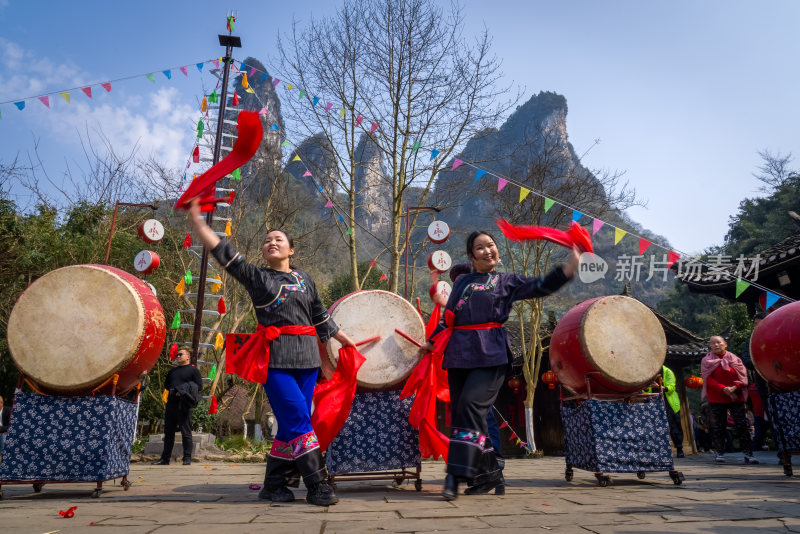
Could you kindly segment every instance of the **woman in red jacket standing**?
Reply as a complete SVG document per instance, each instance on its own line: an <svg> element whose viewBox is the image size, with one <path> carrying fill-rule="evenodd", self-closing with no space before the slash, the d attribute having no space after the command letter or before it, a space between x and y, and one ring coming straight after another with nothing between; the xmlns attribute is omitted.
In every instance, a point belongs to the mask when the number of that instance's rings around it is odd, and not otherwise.
<svg viewBox="0 0 800 534"><path fill-rule="evenodd" d="M725 434L729 411L734 421L734 433L739 440L740 446L744 454L745 463L759 463L752 455L751 437L747 426L745 405L748 385L746 370L740 358L727 350L727 344L721 336L710 337L710 351L701 361L701 370L703 381L702 397L707 397L709 402L712 445L716 452L715 462L725 462Z"/></svg>

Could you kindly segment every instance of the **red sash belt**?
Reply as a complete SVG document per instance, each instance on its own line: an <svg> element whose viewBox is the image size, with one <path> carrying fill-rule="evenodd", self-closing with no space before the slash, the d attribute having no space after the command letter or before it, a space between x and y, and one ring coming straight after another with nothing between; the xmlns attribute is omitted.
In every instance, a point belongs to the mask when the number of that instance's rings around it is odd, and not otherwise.
<svg viewBox="0 0 800 534"><path fill-rule="evenodd" d="M305 335L316 336L316 330L313 326L303 325L270 326L266 327L259 324L255 333L249 335L249 339L242 345L238 347L234 340L240 334L228 334L226 342L226 359L225 372L234 373L247 380L262 384L266 382L269 363L271 341L282 335Z"/></svg>
<svg viewBox="0 0 800 534"><path fill-rule="evenodd" d="M450 396L446 370L442 366L444 352L454 330L479 330L503 327L501 323L493 322L478 324L453 326L455 315L448 309L445 313L445 324L448 326L433 338L434 350L423 357L410 376L400 396L401 400L415 394L415 398L409 416L411 426L420 430L420 451L423 458L432 457L437 460L440 455L446 462L449 443L449 439L436 429L436 398L444 402L450 402Z"/></svg>

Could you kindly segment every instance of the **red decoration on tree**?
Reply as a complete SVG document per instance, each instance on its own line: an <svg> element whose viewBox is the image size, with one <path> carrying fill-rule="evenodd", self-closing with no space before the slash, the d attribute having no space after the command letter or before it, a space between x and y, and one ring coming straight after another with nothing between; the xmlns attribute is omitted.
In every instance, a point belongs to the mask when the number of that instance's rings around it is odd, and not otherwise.
<svg viewBox="0 0 800 534"><path fill-rule="evenodd" d="M668 265L667 263L668 268L672 267L672 265L680 259L680 254L676 253L669 249L668 254Z"/></svg>
<svg viewBox="0 0 800 534"><path fill-rule="evenodd" d="M388 276L384 273L382 271L381 276L379 279L379 281L387 280L388 278Z"/></svg>
<svg viewBox="0 0 800 534"><path fill-rule="evenodd" d="M225 303L223 298L220 298L218 302L217 310L220 315L222 315L226 313L226 308Z"/></svg>
<svg viewBox="0 0 800 534"><path fill-rule="evenodd" d="M237 93L235 91L234 93L232 103L233 106L237 106L239 103L239 98Z"/></svg>
<svg viewBox="0 0 800 534"><path fill-rule="evenodd" d="M192 159L194 163L199 163L199 146L196 146L192 153Z"/></svg>
<svg viewBox="0 0 800 534"><path fill-rule="evenodd" d="M686 387L692 389L698 389L702 388L703 382L702 377L695 376L691 376L686 378L685 383Z"/></svg>
<svg viewBox="0 0 800 534"><path fill-rule="evenodd" d="M177 356L177 350L178 352L177 344L173 343L170 348L169 351L169 356L170 360L175 360Z"/></svg>
<svg viewBox="0 0 800 534"><path fill-rule="evenodd" d="M555 384L558 383L558 379L556 375L551 369L542 374L542 381L548 385L549 389L555 389Z"/></svg>
<svg viewBox="0 0 800 534"><path fill-rule="evenodd" d="M217 400L215 396L211 396L211 401L210 406L208 412L208 414L216 414L218 409L218 405Z"/></svg>
<svg viewBox="0 0 800 534"><path fill-rule="evenodd" d="M377 265L377 262L375 260L371 260L370 265L369 263L369 267L373 267Z"/></svg>
<svg viewBox="0 0 800 534"><path fill-rule="evenodd" d="M183 247L182 247L184 250L189 248L190 247L192 242L190 233L187 233L183 243Z"/></svg>
<svg viewBox="0 0 800 534"><path fill-rule="evenodd" d="M519 394L520 390L522 386L522 382L517 376L511 378L508 382L508 386L512 389L515 394Z"/></svg>

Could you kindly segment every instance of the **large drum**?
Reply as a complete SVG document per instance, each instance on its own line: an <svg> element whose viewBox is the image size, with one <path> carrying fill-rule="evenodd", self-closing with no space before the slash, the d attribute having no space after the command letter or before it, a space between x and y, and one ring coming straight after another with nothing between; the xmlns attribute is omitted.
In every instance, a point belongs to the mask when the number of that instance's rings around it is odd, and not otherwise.
<svg viewBox="0 0 800 534"><path fill-rule="evenodd" d="M771 313L759 323L753 332L750 342L750 351L753 364L761 376L768 382L787 392L800 389L800 302L795 302L784 306Z"/></svg>
<svg viewBox="0 0 800 534"><path fill-rule="evenodd" d="M614 394L635 392L648 385L661 369L666 355L666 338L660 322L649 308L633 298L619 295L590 299L572 308L559 322L552 335L549 352L551 365L561 383L577 393L582 394L587 392L586 376L590 379L592 393Z"/></svg>
<svg viewBox="0 0 800 534"><path fill-rule="evenodd" d="M409 302L394 293L378 290L366 290L349 294L334 303L329 310L330 316L343 331L356 343L380 335L380 340L359 346L358 350L367 359L357 374L357 385L368 390L389 389L405 380L420 360L422 356L417 346L396 331L400 330L421 344L425 343L425 327L419 314ZM332 338L321 348L322 370L328 379L334 372L338 359L338 350L342 345Z"/></svg>
<svg viewBox="0 0 800 534"><path fill-rule="evenodd" d="M156 362L164 346L166 327L163 311L157 299L146 283L132 275L116 268L100 265L76 265L55 270L36 280L20 297L10 314L8 326L8 343L12 357L21 372L45 392L63 395L86 394L108 381L98 392L110 392L114 374L120 375L115 389L120 395L132 389Z"/></svg>

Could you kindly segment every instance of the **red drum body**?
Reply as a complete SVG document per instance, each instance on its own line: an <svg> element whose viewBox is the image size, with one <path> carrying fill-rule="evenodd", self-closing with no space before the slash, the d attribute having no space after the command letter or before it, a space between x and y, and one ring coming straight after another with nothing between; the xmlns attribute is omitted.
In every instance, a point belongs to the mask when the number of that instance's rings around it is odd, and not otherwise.
<svg viewBox="0 0 800 534"><path fill-rule="evenodd" d="M139 224L137 231L137 233L140 239L147 243L156 243L161 241L165 234L163 225L157 219L147 219Z"/></svg>
<svg viewBox="0 0 800 534"><path fill-rule="evenodd" d="M427 229L428 237L433 243L438 244L444 243L449 238L450 232L449 226L443 221L438 220L432 222Z"/></svg>
<svg viewBox="0 0 800 534"><path fill-rule="evenodd" d="M119 375L115 390L120 395L132 389L155 364L164 346L166 327L163 311L157 299L145 282L122 270L102 265L76 265L55 270L36 280L20 297L10 314L8 326L8 343L12 357L19 370L43 392L60 395L81 395L93 392L110 393L114 374Z"/></svg>
<svg viewBox="0 0 800 534"><path fill-rule="evenodd" d="M143 250L138 253L134 260L134 266L137 271L143 274L150 274L157 270L160 264L160 258L157 253L147 250Z"/></svg>
<svg viewBox="0 0 800 534"><path fill-rule="evenodd" d="M592 393L615 394L636 392L649 384L662 367L666 354L666 339L662 326L651 310L639 301L625 296L618 295L590 299L572 308L559 322L552 335L549 352L551 365L561 383L579 394L587 393L587 375L590 380Z"/></svg>
<svg viewBox="0 0 800 534"><path fill-rule="evenodd" d="M448 271L452 265L452 260L450 256L447 252L440 250L432 252L428 259L428 265L431 270L435 270L441 273Z"/></svg>
<svg viewBox="0 0 800 534"><path fill-rule="evenodd" d="M763 319L753 332L750 342L750 350L753 363L760 375L768 382L787 392L800 389L800 302L793 302L778 309Z"/></svg>
<svg viewBox="0 0 800 534"><path fill-rule="evenodd" d="M358 351L367 359L357 373L357 383L360 388L371 390L391 389L405 380L423 356L416 345L396 332L395 328L402 331L421 344L425 343L425 327L419 314L409 302L394 293L378 290L366 290L352 293L336 301L329 309L330 316L341 329L356 343L380 335L379 340L359 346ZM332 339L320 347L323 374L328 378L333 375L338 359L338 351L341 346L336 340Z"/></svg>

